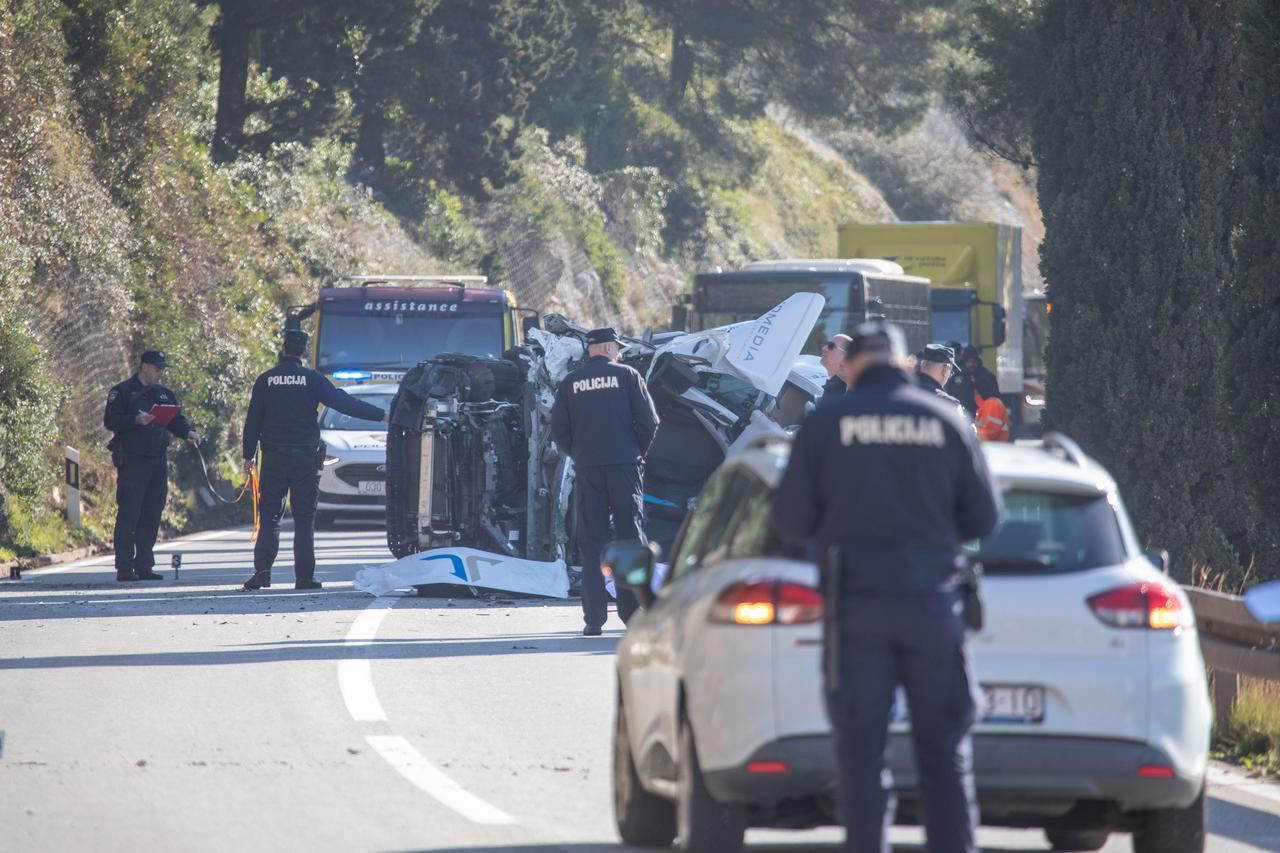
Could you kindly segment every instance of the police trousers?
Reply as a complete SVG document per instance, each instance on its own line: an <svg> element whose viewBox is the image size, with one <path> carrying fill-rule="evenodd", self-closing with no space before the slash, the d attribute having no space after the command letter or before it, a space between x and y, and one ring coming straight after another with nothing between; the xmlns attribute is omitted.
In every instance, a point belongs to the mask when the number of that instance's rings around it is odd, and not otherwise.
<svg viewBox="0 0 1280 853"><path fill-rule="evenodd" d="M279 548L280 527L286 496L289 496L294 522L293 554L295 582L306 582L314 580L315 563L314 546L314 528L323 452L316 448L296 448L290 447L270 449L264 447L260 484L260 529L254 552L254 573L269 576Z"/></svg>
<svg viewBox="0 0 1280 853"><path fill-rule="evenodd" d="M911 721L911 732L918 772L921 815L930 853L975 853L976 802L974 794L970 732L976 717L975 688L965 651L965 628L960 594L952 592L894 596L848 593L842 595L834 667L839 681L832 691L842 813L847 830L846 853L889 853L887 835L896 805L891 774L887 767L888 731L897 686L903 687Z"/></svg>
<svg viewBox="0 0 1280 853"><path fill-rule="evenodd" d="M578 513L578 539L582 563L582 603L585 625L601 627L607 619L607 591L601 569L602 552L610 540L647 540L643 530L643 465L607 465L576 468L576 488ZM634 594L620 585L615 577L618 616L625 624L638 607Z"/></svg>
<svg viewBox="0 0 1280 853"><path fill-rule="evenodd" d="M117 513L114 531L114 561L117 574L145 573L151 571L155 564L153 551L167 495L167 460L165 456L143 456L121 453L116 494L117 502Z"/></svg>

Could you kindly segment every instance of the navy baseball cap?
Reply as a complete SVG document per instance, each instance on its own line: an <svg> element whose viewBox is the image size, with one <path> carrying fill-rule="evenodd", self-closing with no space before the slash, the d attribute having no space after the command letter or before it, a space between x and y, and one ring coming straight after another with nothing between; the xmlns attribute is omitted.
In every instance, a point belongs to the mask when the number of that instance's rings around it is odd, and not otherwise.
<svg viewBox="0 0 1280 853"><path fill-rule="evenodd" d="M905 357L907 349L904 335L900 328L887 322L875 320L863 323L856 327L851 334L851 340L846 348L845 360L851 360L861 353L879 353L891 357Z"/></svg>
<svg viewBox="0 0 1280 853"><path fill-rule="evenodd" d="M613 328L609 327L594 329L587 333L587 344L592 345L619 341L617 334Z"/></svg>
<svg viewBox="0 0 1280 853"><path fill-rule="evenodd" d="M955 360L955 352L949 347L938 344L929 344L916 356L919 361L925 361L943 364L947 364L958 370L959 366Z"/></svg>
<svg viewBox="0 0 1280 853"><path fill-rule="evenodd" d="M154 365L163 369L169 366L163 351L152 349L143 352L140 358L140 362Z"/></svg>

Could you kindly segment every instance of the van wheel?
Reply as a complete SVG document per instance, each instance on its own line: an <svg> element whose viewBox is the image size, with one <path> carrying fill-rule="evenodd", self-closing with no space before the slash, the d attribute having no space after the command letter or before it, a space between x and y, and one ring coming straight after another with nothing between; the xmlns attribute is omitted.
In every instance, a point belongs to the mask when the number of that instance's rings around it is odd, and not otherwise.
<svg viewBox="0 0 1280 853"><path fill-rule="evenodd" d="M614 816L619 835L624 844L635 846L669 847L676 834L675 806L672 802L646 791L642 786L635 767L629 742L625 710L619 695L614 734L612 779Z"/></svg>
<svg viewBox="0 0 1280 853"><path fill-rule="evenodd" d="M1204 853L1206 841L1207 803L1204 786L1194 802L1184 808L1153 810L1145 814L1133 836L1134 853Z"/></svg>
<svg viewBox="0 0 1280 853"><path fill-rule="evenodd" d="M1108 830L1063 830L1045 829L1046 838L1054 851L1096 851L1105 846L1110 834Z"/></svg>
<svg viewBox="0 0 1280 853"><path fill-rule="evenodd" d="M677 774L677 797L676 812L680 851L684 853L737 853L743 849L746 826L746 809L739 805L724 805L714 800L706 788L698 758L691 725L687 719L683 719L681 725Z"/></svg>

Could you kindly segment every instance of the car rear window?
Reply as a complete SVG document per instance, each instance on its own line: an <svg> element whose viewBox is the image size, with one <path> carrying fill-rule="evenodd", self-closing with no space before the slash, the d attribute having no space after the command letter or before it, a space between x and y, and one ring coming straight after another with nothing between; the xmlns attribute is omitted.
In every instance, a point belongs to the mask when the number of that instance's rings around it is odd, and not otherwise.
<svg viewBox="0 0 1280 853"><path fill-rule="evenodd" d="M1005 508L1002 523L994 535L968 546L988 574L1024 574L1076 572L1118 564L1126 560L1125 548L1116 511L1106 495L1080 495L1028 490L1011 490L1004 493Z"/></svg>

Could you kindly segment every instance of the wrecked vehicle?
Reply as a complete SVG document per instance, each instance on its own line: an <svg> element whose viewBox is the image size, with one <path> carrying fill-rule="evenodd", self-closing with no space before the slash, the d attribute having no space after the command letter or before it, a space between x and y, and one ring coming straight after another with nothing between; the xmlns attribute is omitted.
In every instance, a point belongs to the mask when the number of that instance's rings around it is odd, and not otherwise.
<svg viewBox="0 0 1280 853"><path fill-rule="evenodd" d="M546 563L549 571L574 564L573 465L550 441L550 412L559 383L586 355L586 330L557 315L547 315L543 329L529 329L526 344L509 350L501 360L449 353L421 363L406 374L393 401L387 441L387 533L389 549L399 558L439 548L474 549L520 560ZM668 549L707 477L726 458L759 434L795 428L820 392L825 375L814 357L798 355L825 302L820 294L796 293L756 320L690 334L676 333L626 339L621 360L644 374L662 422L646 462L645 498L649 536Z"/></svg>

